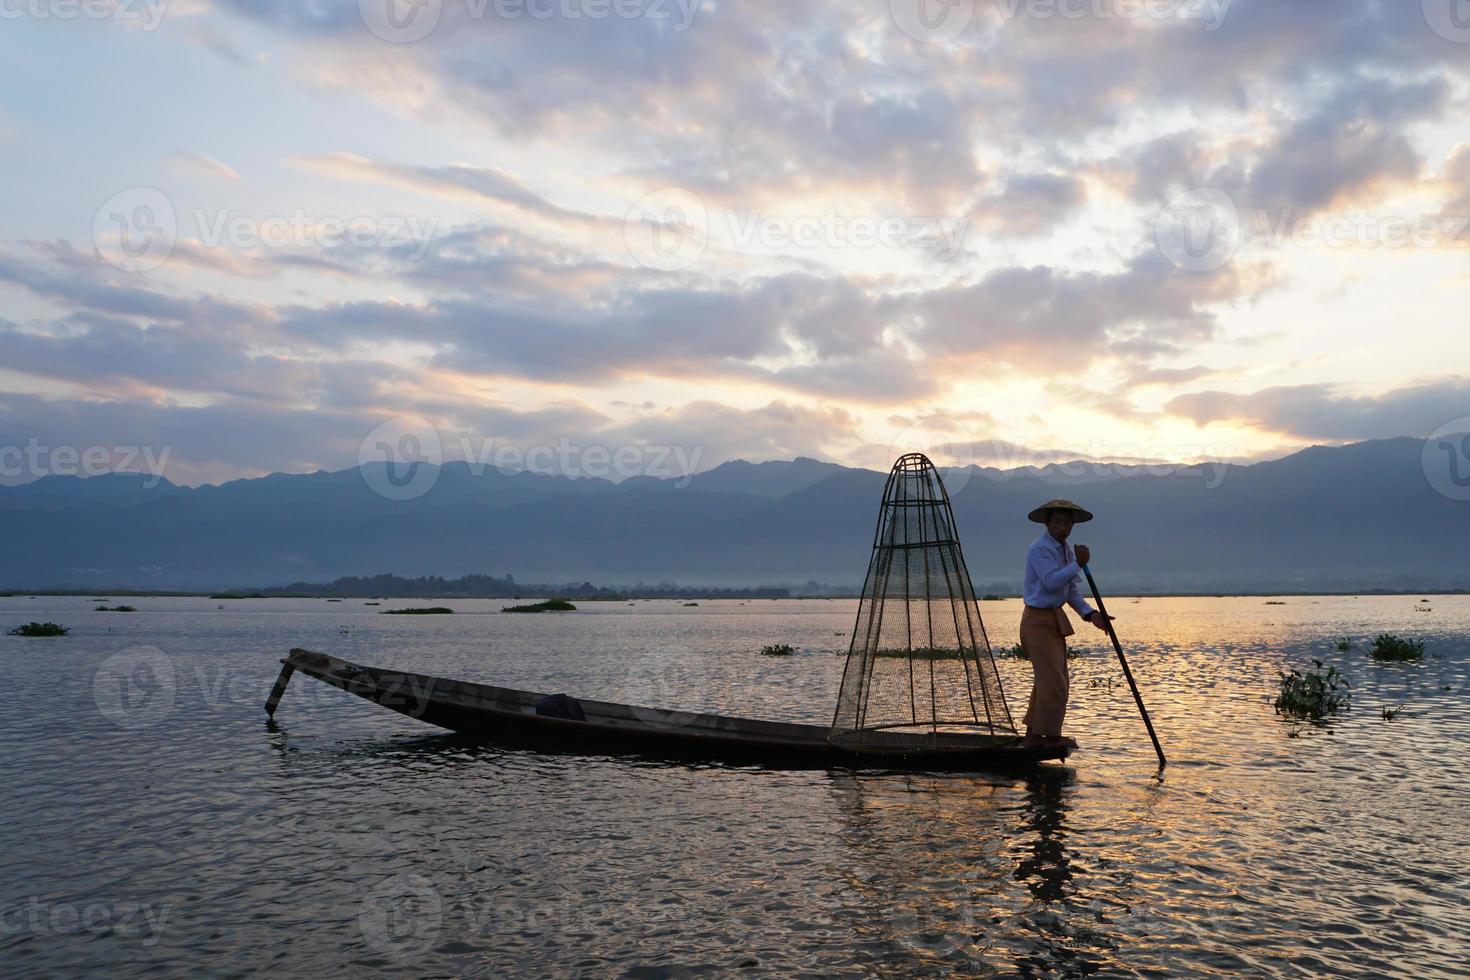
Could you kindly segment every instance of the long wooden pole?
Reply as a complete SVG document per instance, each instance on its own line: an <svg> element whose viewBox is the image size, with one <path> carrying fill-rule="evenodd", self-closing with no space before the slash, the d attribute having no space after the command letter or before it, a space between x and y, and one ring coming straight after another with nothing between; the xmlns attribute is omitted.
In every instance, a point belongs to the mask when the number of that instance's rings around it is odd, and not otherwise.
<svg viewBox="0 0 1470 980"><path fill-rule="evenodd" d="M269 717L273 718L274 714L279 703L286 690L288 683L294 672L294 667L288 663L284 665L277 679L266 704L265 709Z"/></svg>
<svg viewBox="0 0 1470 980"><path fill-rule="evenodd" d="M1088 565L1081 566L1092 591L1097 607L1098 613L1102 618L1111 639L1126 679L1146 727L1162 768L1166 765L1167 761L1152 723L1144 704L1121 645L1107 613L1096 583Z"/></svg>

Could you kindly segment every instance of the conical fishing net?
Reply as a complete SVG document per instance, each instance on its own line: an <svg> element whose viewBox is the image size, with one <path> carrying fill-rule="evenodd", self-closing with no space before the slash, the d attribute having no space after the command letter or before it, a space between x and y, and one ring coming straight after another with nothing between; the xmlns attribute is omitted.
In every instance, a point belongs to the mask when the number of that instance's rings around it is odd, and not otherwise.
<svg viewBox="0 0 1470 980"><path fill-rule="evenodd" d="M937 736L941 733L1013 737L1015 730L959 544L950 502L937 469L924 454L908 454L896 461L885 486L872 554L846 664L831 733L832 742L856 749L883 750L915 745L915 736Z"/></svg>

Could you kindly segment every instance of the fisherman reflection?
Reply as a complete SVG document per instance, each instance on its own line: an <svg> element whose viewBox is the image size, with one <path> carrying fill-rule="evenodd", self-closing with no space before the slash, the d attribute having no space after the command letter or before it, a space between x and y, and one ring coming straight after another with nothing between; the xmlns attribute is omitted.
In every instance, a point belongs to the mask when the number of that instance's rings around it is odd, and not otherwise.
<svg viewBox="0 0 1470 980"><path fill-rule="evenodd" d="M1016 880L1023 882L1037 901L1046 904L1058 902L1069 893L1068 883L1073 879L1072 861L1065 845L1066 834L1065 815L1070 808L1067 802L1067 781L1050 776L1033 775L1027 779L1023 827L1032 833L1025 849L1030 855L1018 862L1015 873Z"/></svg>

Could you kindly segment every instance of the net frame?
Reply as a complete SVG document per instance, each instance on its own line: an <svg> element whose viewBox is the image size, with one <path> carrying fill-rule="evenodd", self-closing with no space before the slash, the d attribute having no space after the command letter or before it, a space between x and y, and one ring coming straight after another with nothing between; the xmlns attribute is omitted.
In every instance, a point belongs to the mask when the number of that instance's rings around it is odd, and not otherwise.
<svg viewBox="0 0 1470 980"><path fill-rule="evenodd" d="M960 746L976 737L1014 737L1017 733L960 546L950 498L937 468L923 453L910 453L897 459L885 484L872 550L829 736L834 743L857 749L900 749L916 742ZM893 605L900 605L901 622L895 622Z"/></svg>

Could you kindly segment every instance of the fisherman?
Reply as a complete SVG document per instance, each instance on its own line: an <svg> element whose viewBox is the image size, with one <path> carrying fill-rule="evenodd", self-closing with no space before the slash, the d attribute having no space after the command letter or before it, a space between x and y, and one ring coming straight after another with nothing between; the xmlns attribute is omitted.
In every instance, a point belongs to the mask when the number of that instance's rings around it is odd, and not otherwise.
<svg viewBox="0 0 1470 980"><path fill-rule="evenodd" d="M1020 624L1020 642L1033 668L1033 687L1024 720L1026 731L1023 747L1077 747L1077 741L1061 734L1068 701L1069 683L1065 638L1075 632L1064 610L1063 604L1069 604L1083 619L1105 633L1109 628L1104 616L1093 609L1083 598L1078 582L1081 566L1090 562L1090 551L1085 544L1069 548L1067 541L1075 524L1091 521L1094 515L1067 499L1054 499L1030 512L1029 521L1046 525L1046 530L1028 549L1023 591L1025 607Z"/></svg>

